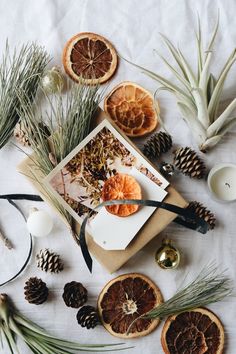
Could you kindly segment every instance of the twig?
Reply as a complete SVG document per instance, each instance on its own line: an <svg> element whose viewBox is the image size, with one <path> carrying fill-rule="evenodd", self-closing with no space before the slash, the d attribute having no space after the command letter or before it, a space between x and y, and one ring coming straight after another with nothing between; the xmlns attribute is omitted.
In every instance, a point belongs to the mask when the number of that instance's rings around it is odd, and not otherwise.
<svg viewBox="0 0 236 354"><path fill-rule="evenodd" d="M3 242L6 247L10 250L14 247L13 246L10 240L0 231L0 238Z"/></svg>

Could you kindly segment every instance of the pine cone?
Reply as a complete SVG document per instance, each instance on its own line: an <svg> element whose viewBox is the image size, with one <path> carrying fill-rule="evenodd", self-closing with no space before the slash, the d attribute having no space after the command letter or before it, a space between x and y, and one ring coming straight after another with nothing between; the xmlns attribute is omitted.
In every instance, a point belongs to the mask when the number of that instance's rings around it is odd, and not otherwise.
<svg viewBox="0 0 236 354"><path fill-rule="evenodd" d="M157 158L163 153L167 152L172 146L172 138L168 133L161 131L161 132L153 134L147 141L145 145L144 146L143 152L146 157L151 158Z"/></svg>
<svg viewBox="0 0 236 354"><path fill-rule="evenodd" d="M66 284L64 288L63 298L65 303L68 307L77 308L78 308L84 305L84 304L87 300L87 291L81 283L74 281L71 282Z"/></svg>
<svg viewBox="0 0 236 354"><path fill-rule="evenodd" d="M84 306L79 310L77 314L77 318L78 324L82 326L82 327L86 327L88 329L93 328L100 323L98 314L96 310L93 306L91 306L87 305L89 306Z"/></svg>
<svg viewBox="0 0 236 354"><path fill-rule="evenodd" d="M185 148L180 148L174 152L174 163L177 168L183 173L186 175L190 176L191 178L195 178L200 179L204 177L205 173L205 166L203 162L199 157L195 151L188 147L183 147Z"/></svg>
<svg viewBox="0 0 236 354"><path fill-rule="evenodd" d="M16 124L13 135L14 135L15 139L16 138L18 142L24 146L29 146L31 145L29 139L28 140L27 130L24 123L21 121L20 121Z"/></svg>
<svg viewBox="0 0 236 354"><path fill-rule="evenodd" d="M38 305L43 303L47 300L49 291L45 283L40 279L36 277L31 277L25 284L24 291L25 289L24 295L25 293L25 298L29 303Z"/></svg>
<svg viewBox="0 0 236 354"><path fill-rule="evenodd" d="M30 129L26 122L22 121L20 121L16 124L13 135L18 141L18 142L24 146L31 146L31 144L29 140L29 129ZM47 125L43 123L40 122L38 126L41 131L44 135L45 139L46 138L50 136L50 131ZM37 134L34 131L34 134L30 134L30 136L33 135Z"/></svg>
<svg viewBox="0 0 236 354"><path fill-rule="evenodd" d="M36 255L37 265L40 269L46 272L48 271L52 273L58 273L63 270L63 264L61 260L59 255L58 255L53 252L49 251L49 249L44 249L46 250L40 250L39 254Z"/></svg>
<svg viewBox="0 0 236 354"><path fill-rule="evenodd" d="M205 220L209 225L210 230L214 229L216 221L216 219L213 213L209 210L202 204L196 201L191 201L188 206L187 209L193 212L199 217Z"/></svg>

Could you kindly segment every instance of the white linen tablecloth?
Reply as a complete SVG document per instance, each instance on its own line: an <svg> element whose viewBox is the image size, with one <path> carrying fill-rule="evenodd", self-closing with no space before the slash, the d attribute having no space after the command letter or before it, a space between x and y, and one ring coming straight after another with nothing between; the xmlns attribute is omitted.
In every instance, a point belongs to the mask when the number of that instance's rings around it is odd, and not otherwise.
<svg viewBox="0 0 236 354"><path fill-rule="evenodd" d="M127 263L118 273L110 276L95 260L93 274L89 274L82 258L81 253L63 224L44 203L38 207L47 209L53 217L55 226L52 234L46 238L35 240L33 257L25 272L15 281L0 289L0 291L9 294L21 312L54 334L69 339L74 339L83 343L118 343L119 339L113 338L101 325L92 330L83 329L77 325L76 318L77 310L65 307L62 298L64 283L74 280L82 282L89 291L89 304L95 305L97 297L105 283L118 274L130 272L141 272L152 278L159 286L166 300L173 295L188 272L192 279L208 261L215 260L221 269L228 268L228 273L235 281L236 259L235 234L236 225L235 204L221 204L213 200L209 194L205 180L195 181L180 174L173 178L173 184L187 200L200 200L216 213L218 224L215 230L204 236L172 224L167 229ZM110 39L122 56L174 80L172 76L153 52L154 47L166 53L160 39L159 32L163 33L182 48L187 57L192 64L196 61L194 31L198 11L202 24L203 36L207 42L217 16L217 9L220 9L220 26L215 51L214 68L216 74L236 44L236 2L232 0L184 0L147 0L143 1L137 0L40 0L36 1L24 0L0 0L0 54L3 49L7 37L11 46L16 46L29 41L36 41L44 46L53 57L53 64L61 66L61 56L63 47L69 38L80 31L89 31L98 33ZM0 193L31 193L35 192L26 179L15 170L17 165L25 156L9 142L0 152ZM161 113L167 128L173 137L175 146L195 146L190 132L181 118L174 99L167 94L162 94L160 98ZM209 307L219 316L225 326L226 338L226 354L236 354L235 298L230 298ZM182 264L176 271L164 271L157 267L154 260L155 250L160 246L163 235L168 235L182 252ZM219 162L229 162L236 163L236 129L228 133L219 145L204 157L208 168ZM47 247L59 253L65 261L65 269L60 275L51 275L42 272L36 268L35 255L40 249ZM49 301L40 306L29 305L24 298L24 282L31 276L41 277L47 284L50 289ZM148 78L138 70L121 60L116 76L109 82L108 91L116 84L124 80L135 81L154 93L158 84ZM160 339L162 324L149 336L135 340L126 341L127 345L135 345L128 353L162 354ZM224 93L226 98L233 98L236 94L236 66L234 66L227 81ZM12 212L12 223L21 238L19 221L15 220ZM26 213L33 203L27 202L20 202ZM0 220L4 213L6 204L1 203ZM27 354L31 352L25 348L21 352ZM165 159L171 161L170 155Z"/></svg>

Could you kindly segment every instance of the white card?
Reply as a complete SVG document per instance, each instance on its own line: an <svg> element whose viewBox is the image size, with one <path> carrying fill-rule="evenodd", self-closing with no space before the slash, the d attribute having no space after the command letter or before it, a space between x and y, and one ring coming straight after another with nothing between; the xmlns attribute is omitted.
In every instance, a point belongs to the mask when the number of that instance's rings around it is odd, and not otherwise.
<svg viewBox="0 0 236 354"><path fill-rule="evenodd" d="M107 250L124 250L135 236L140 229L156 209L155 207L140 206L139 210L135 213L127 217L122 217L116 216L108 212L104 206L98 214L90 223L91 234L94 240L98 245ZM142 190L142 199L150 199L158 201L162 201L167 194L167 192L158 186L147 177L133 167L129 174L133 176L140 185Z"/></svg>
<svg viewBox="0 0 236 354"><path fill-rule="evenodd" d="M56 166L44 180L45 185L68 212L81 224L88 213L93 211L86 230L93 236L95 241L105 249L125 249L129 243L153 212L155 208L147 207L140 207L136 214L124 218L118 217L108 213L105 209L101 209L96 212L92 210L102 202L102 189L106 180L118 173L124 173L133 175L142 186L143 199L151 199L159 201L163 200L167 193L165 189L170 183L152 167L148 161L141 156L138 152L112 125L109 121L105 119L66 157ZM109 237L115 224L115 239L113 240Z"/></svg>

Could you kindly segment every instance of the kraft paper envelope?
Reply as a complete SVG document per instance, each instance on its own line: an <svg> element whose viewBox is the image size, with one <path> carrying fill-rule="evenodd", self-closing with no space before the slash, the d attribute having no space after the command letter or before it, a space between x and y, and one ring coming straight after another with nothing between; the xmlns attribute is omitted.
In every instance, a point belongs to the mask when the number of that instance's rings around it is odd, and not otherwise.
<svg viewBox="0 0 236 354"><path fill-rule="evenodd" d="M169 223L175 219L176 214L162 209L157 209L140 230L125 250L119 250L111 251L105 250L96 244L88 233L87 236L86 234L88 247L91 254L93 256L111 273L115 272L131 258L135 254L164 229ZM44 200L50 204L45 194L42 186L31 178L33 169L39 180L43 180L44 176L40 176L39 172L34 169L34 165L32 159L28 156L18 167L18 171L26 175L26 177L35 187ZM170 185L166 188L168 194L164 201L180 207L186 207L187 203L179 193ZM114 125L104 112L100 111L95 120L96 124L105 118L110 120L109 121ZM114 126L124 138L143 156L143 155L127 136L118 128ZM79 234L80 224L76 223L76 230ZM50 206L61 216L54 206Z"/></svg>

